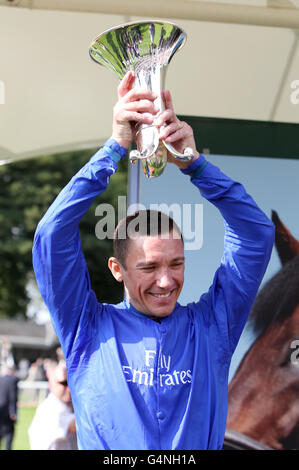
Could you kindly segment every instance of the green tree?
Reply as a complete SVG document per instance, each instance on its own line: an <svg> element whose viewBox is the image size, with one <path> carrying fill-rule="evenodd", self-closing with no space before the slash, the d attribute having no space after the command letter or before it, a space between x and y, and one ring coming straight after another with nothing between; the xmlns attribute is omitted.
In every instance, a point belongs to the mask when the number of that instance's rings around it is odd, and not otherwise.
<svg viewBox="0 0 299 470"><path fill-rule="evenodd" d="M96 150L86 150L78 152L69 152L11 163L0 167L0 317L7 317L26 316L26 311L29 300L26 288L27 282L33 276L32 259L32 246L35 229L39 221L60 191L80 168L86 163ZM98 240L95 234L95 227L98 219L95 215L95 207L102 202L111 204L115 207L116 221L118 217L117 206L118 196L127 194L127 160L120 161L118 172L111 177L109 186L105 193L97 197L91 207L84 216L80 225L81 241L93 287L99 300L106 302L117 302L122 299L123 292L122 285L116 282L107 269L107 260L112 252L112 239Z"/></svg>

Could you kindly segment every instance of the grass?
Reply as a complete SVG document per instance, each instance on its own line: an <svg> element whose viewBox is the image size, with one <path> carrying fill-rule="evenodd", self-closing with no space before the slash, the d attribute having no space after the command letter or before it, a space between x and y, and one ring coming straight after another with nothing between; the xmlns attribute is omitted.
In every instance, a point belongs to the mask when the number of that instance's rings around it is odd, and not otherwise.
<svg viewBox="0 0 299 470"><path fill-rule="evenodd" d="M12 446L12 450L30 450L30 447L28 433L28 429L31 423L35 413L36 409L35 407L22 406L18 408L18 420L15 427L15 432L13 441Z"/></svg>

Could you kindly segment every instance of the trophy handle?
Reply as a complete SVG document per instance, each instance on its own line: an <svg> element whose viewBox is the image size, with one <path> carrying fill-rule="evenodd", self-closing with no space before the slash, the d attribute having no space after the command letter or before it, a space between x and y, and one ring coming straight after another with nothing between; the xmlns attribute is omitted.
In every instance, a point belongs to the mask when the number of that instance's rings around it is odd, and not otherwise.
<svg viewBox="0 0 299 470"><path fill-rule="evenodd" d="M194 155L193 149L190 147L186 147L183 154L179 152L176 151L172 145L167 143L163 140L159 141L159 145L155 148L151 154L147 156L143 156L140 151L135 149L135 150L130 151L130 155L129 156L130 160L132 163L136 163L138 159L144 159L149 158L155 153L156 153L158 148L161 143L162 142L165 147L173 157L181 161L188 161L193 159Z"/></svg>
<svg viewBox="0 0 299 470"><path fill-rule="evenodd" d="M183 154L176 151L174 147L170 144L166 143L163 139L163 143L166 148L173 157L181 161L189 161L193 159L194 155L193 149L190 147L186 147Z"/></svg>
<svg viewBox="0 0 299 470"><path fill-rule="evenodd" d="M173 146L164 142L165 141L160 140L157 148L152 153L150 156L142 156L139 150L137 149L130 151L129 157L130 163L136 164L139 159L142 164L143 171L146 177L149 178L160 176L163 172L166 166L167 162L167 149L175 159L182 161L187 161L192 159L194 155L192 148L188 147L184 149L184 153L182 154L176 151Z"/></svg>

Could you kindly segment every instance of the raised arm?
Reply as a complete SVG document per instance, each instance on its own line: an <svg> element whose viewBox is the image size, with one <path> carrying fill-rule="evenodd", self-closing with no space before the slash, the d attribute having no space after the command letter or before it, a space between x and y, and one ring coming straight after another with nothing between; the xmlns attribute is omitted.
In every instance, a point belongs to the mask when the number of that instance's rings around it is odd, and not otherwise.
<svg viewBox="0 0 299 470"><path fill-rule="evenodd" d="M234 181L222 173L219 168L208 162L202 169L200 167L191 174L191 181L198 187L202 196L218 208L224 220L225 233L224 240L224 250L220 265L215 274L213 283L208 293L201 298L202 308L207 307L206 312L214 311L219 330L225 333L227 340L227 347L230 354L234 351L246 321L269 261L274 241L274 229L273 224L258 206L240 183Z"/></svg>
<svg viewBox="0 0 299 470"><path fill-rule="evenodd" d="M236 182L221 172L219 168L210 163L196 151L192 128L188 124L179 121L174 112L170 94L167 90L164 94L165 112L161 114L158 123L161 127L160 137L165 138L180 151L187 146L193 147L195 156L192 162L179 162L169 155L168 160L178 166L182 172L190 176L193 184L199 189L202 196L218 208L224 220L225 231L224 250L220 265L215 274L214 280L209 292L203 295L200 301L200 309L208 322L214 319L218 333L230 354L233 352L244 326L270 258L274 240L274 225L258 206L240 183Z"/></svg>
<svg viewBox="0 0 299 470"><path fill-rule="evenodd" d="M138 91L132 90L133 75L129 72L118 87L118 99L113 115L112 136L81 170L77 173L59 194L38 225L34 238L33 251L33 265L38 286L51 315L54 328L63 348L64 356L68 355L78 328L84 327L87 335L91 331L92 317L97 310L98 303L94 293L91 289L89 276L83 253L81 249L79 226L81 219L97 195L105 191L111 175L117 170L117 162L126 155L127 149L134 137L134 128L131 121L152 122L154 109L153 104L155 97L150 91Z"/></svg>
<svg viewBox="0 0 299 470"><path fill-rule="evenodd" d="M59 194L38 225L35 234L33 246L33 264L36 280L43 299L49 310L55 331L58 336L66 356L80 319L83 312L94 313L97 303L94 293L91 289L89 276L81 246L79 227L80 220L92 203L94 198L106 189L110 177L116 170L117 164L113 158L118 152L110 146L114 143L110 140L92 158L71 180ZM85 318L86 323L89 318Z"/></svg>

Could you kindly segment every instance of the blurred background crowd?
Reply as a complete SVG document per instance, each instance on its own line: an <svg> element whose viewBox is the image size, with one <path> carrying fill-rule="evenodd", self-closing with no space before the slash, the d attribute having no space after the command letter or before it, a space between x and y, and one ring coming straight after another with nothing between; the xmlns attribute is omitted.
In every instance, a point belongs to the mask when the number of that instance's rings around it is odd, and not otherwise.
<svg viewBox="0 0 299 470"><path fill-rule="evenodd" d="M5 337L1 337L0 346L0 450L77 450L75 420L72 405L70 392L68 387L65 360L60 346L55 348L55 352L46 357L38 357L33 361L23 357L16 363L12 350L11 342Z"/></svg>

